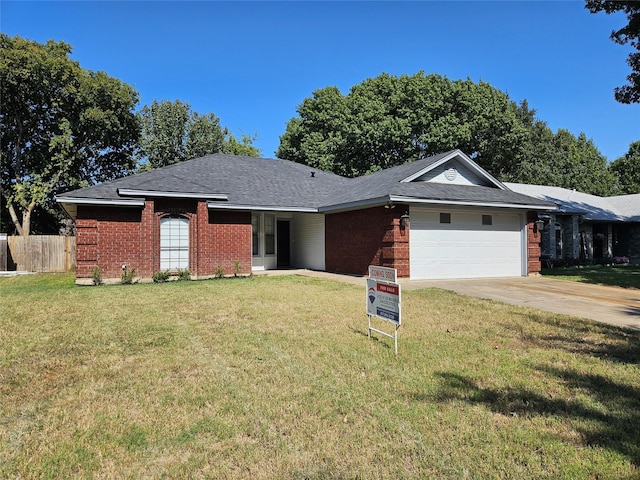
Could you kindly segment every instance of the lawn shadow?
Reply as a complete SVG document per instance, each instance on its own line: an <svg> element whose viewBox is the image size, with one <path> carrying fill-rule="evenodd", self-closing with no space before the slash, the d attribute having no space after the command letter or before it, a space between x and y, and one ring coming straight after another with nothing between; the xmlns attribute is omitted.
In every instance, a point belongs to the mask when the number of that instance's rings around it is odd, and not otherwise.
<svg viewBox="0 0 640 480"><path fill-rule="evenodd" d="M369 338L368 331L354 328L350 326L349 328L353 334L361 336L376 342L380 345L386 348L391 348L393 346L384 341L384 338L379 338L375 332L372 332Z"/></svg>
<svg viewBox="0 0 640 480"><path fill-rule="evenodd" d="M574 277L574 281L578 281L582 283L608 285L631 289L636 289L640 288L640 267L632 266L604 266L595 268L577 268L573 267L553 269L545 269L541 272L543 276L551 277L558 276L565 276Z"/></svg>
<svg viewBox="0 0 640 480"><path fill-rule="evenodd" d="M632 328L625 328L602 323L592 322L561 316L550 317L543 315L527 314L522 316L522 323L537 323L547 327L551 327L557 333L542 335L527 332L526 325L517 329L520 339L530 346L547 349L558 349L573 353L586 355L623 363L640 364L640 331ZM512 325L502 324L505 329L515 330L517 328ZM640 315L640 308L635 314Z"/></svg>
<svg viewBox="0 0 640 480"><path fill-rule="evenodd" d="M585 446L597 446L615 451L627 457L636 466L640 466L640 438L637 427L640 423L640 389L616 382L602 376L562 370L546 366L539 366L538 369L556 377L565 383L569 389L582 391L593 400L594 408L578 400L569 400L565 398L553 398L523 387L503 388L487 388L479 386L473 379L458 374L443 372L438 374L442 382L436 400L442 402L460 400L476 405L483 405L493 412L512 417L529 418L535 416L558 417L572 421L572 428L579 433ZM423 394L413 396L413 401L427 401Z"/></svg>
<svg viewBox="0 0 640 480"><path fill-rule="evenodd" d="M633 307L627 307L621 310L628 315L635 316L640 316L640 305L639 307L635 307L631 306Z"/></svg>

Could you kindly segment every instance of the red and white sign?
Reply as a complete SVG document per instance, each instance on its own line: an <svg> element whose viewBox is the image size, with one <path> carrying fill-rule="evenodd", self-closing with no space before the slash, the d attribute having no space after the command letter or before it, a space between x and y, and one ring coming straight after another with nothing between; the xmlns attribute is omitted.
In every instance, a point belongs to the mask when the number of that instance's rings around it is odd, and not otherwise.
<svg viewBox="0 0 640 480"><path fill-rule="evenodd" d="M401 322L401 313L400 288L399 284L381 282L367 278L367 314L375 316L382 319L390 321L399 326Z"/></svg>

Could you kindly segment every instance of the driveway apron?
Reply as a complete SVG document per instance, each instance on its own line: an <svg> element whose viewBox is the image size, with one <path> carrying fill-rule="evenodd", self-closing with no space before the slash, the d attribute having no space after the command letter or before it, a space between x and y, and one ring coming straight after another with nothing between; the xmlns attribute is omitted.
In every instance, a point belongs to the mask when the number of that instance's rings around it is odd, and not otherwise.
<svg viewBox="0 0 640 480"><path fill-rule="evenodd" d="M540 310L594 320L614 325L640 330L640 290L589 284L553 279L546 277L526 277L483 279L411 281L403 280L402 285L405 290L433 287L449 290L465 295L495 300L510 304L532 307Z"/></svg>

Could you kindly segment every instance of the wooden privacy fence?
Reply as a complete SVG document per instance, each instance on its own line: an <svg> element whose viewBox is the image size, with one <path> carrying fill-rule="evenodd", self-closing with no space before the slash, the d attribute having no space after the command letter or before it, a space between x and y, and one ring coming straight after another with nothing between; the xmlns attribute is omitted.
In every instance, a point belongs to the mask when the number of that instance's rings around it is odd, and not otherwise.
<svg viewBox="0 0 640 480"><path fill-rule="evenodd" d="M8 236L8 246L10 258L18 271L45 272L65 272L75 270L76 242L75 237L71 237L47 235L32 235L28 236Z"/></svg>

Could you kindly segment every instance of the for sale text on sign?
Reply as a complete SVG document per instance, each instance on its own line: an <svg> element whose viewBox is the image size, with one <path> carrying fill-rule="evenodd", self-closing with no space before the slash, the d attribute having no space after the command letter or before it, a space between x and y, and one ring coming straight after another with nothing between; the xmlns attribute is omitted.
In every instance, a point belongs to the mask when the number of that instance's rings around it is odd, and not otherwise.
<svg viewBox="0 0 640 480"><path fill-rule="evenodd" d="M367 314L376 316L400 325L401 318L400 286L397 284L379 281L371 279L367 279Z"/></svg>

